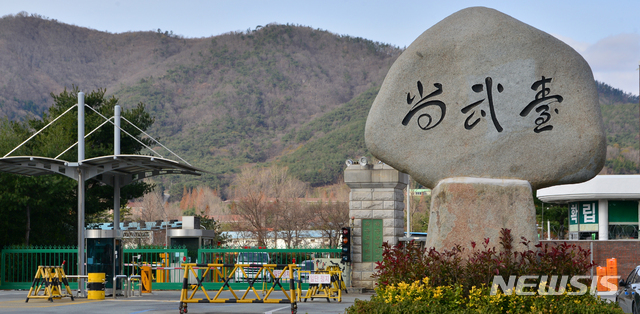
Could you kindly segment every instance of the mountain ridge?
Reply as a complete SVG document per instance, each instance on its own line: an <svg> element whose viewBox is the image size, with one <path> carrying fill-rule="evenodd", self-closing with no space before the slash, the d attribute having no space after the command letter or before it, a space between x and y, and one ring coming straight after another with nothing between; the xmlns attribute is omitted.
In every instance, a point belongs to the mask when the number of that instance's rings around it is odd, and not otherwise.
<svg viewBox="0 0 640 314"><path fill-rule="evenodd" d="M224 190L241 167L248 165L277 163L288 166L295 175L316 186L333 183L338 180L345 158L368 154L360 131L364 126L368 110L389 68L402 52L401 48L360 38L334 34L327 31L304 26L273 24L245 32L231 32L207 38L183 38L168 31L133 32L114 34L66 24L36 16L20 15L0 17L0 115L12 119L41 114L52 102L49 94L60 92L75 85L86 91L107 88L107 93L119 98L121 105L129 108L143 101L156 120L149 132L193 165L212 172L199 178L162 177L157 184L179 196L185 184L188 188L204 185ZM637 96L625 93L602 82L597 83L610 146L618 144L619 152L612 151L610 159L623 157L632 160L637 148Z"/></svg>

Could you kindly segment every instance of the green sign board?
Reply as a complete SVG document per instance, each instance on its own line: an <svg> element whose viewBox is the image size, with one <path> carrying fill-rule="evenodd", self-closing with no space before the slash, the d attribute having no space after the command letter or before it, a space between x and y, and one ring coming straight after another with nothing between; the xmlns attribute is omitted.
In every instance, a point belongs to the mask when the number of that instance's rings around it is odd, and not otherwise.
<svg viewBox="0 0 640 314"><path fill-rule="evenodd" d="M569 224L574 225L598 224L598 202L596 201L594 202L575 202L569 204L569 211L570 215Z"/></svg>

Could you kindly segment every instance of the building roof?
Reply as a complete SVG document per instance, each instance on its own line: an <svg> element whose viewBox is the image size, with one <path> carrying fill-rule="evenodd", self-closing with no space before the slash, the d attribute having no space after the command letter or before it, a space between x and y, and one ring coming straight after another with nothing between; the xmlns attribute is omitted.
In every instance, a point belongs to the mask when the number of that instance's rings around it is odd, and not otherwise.
<svg viewBox="0 0 640 314"><path fill-rule="evenodd" d="M537 198L544 202L555 203L561 203L604 199L613 200L640 200L640 175L598 175L592 179L583 183L563 185L559 185L537 190Z"/></svg>
<svg viewBox="0 0 640 314"><path fill-rule="evenodd" d="M252 236L251 232L247 231L225 231L220 234L229 236L231 240L236 239L244 239L248 237L251 238ZM299 237L308 238L322 238L325 236L321 230L299 230ZM275 236L272 231L267 233L267 238L274 238ZM339 230L335 232L338 233Z"/></svg>
<svg viewBox="0 0 640 314"><path fill-rule="evenodd" d="M0 171L27 176L37 176L49 174L60 174L77 180L78 176L76 169L81 166L85 171L84 180L98 176L97 179L111 185L114 176L124 177L124 184L132 181L163 174L185 174L198 175L206 171L168 159L142 155L110 155L83 160L79 162L70 162L58 159L34 156L17 156L0 158Z"/></svg>

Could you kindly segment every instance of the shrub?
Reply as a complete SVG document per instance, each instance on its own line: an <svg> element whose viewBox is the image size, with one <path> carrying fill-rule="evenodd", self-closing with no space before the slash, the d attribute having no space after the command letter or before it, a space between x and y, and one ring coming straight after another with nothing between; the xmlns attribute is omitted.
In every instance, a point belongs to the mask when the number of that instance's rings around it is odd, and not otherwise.
<svg viewBox="0 0 640 314"><path fill-rule="evenodd" d="M376 273L372 276L377 279L377 286L396 285L402 282L416 282L428 276L434 286L448 286L461 285L466 294L472 287L489 286L493 281L494 275L502 276L506 283L510 275L529 275L533 274L542 275L581 275L587 273L595 264L591 263L589 257L591 252L573 244L564 243L557 246L552 246L548 244L535 244L535 250L529 249L531 243L522 237L522 244L528 249L519 253L513 250L513 237L509 229L502 229L499 243L500 250L489 246L490 239L484 239L481 250L475 242L471 242L472 252L465 254L464 249L458 245L449 250L439 252L434 249L428 251L419 248L411 243L405 246L400 243L391 247L388 243L383 243L383 260L376 263Z"/></svg>
<svg viewBox="0 0 640 314"><path fill-rule="evenodd" d="M393 246L383 243L383 259L376 264L377 272L372 276L377 279L376 294L368 301L357 300L345 313L540 313L623 313L617 304L606 302L587 293L582 295L567 295L573 288L569 285L565 291L558 289L559 295L516 295L514 291L510 291L506 294L499 289L495 295L490 295L494 276L502 276L506 283L511 275L521 276L526 275L584 275L594 264L589 260L590 251L577 246L565 243L555 246L547 244L537 244L535 250L529 249L531 243L522 237L522 243L527 249L521 252L513 250L513 237L509 229L502 229L498 249L489 246L490 240L485 238L480 248L476 243L471 243L472 251L466 254L459 244L450 250L437 251L421 249L412 243L405 246L400 244ZM555 288L543 282L531 290L542 288L545 292ZM584 282L588 287L591 282Z"/></svg>
<svg viewBox="0 0 640 314"><path fill-rule="evenodd" d="M410 284L406 283L392 284L388 286L378 286L376 290L377 294L368 301L356 300L353 306L347 308L346 313L350 314L391 313L594 313L624 313L616 304L606 302L589 294L574 296L565 294L553 296L521 296L513 294L508 295L499 292L495 295L491 296L488 288L484 286L480 288L472 287L466 297L461 285L435 287L429 284L429 278L414 282Z"/></svg>

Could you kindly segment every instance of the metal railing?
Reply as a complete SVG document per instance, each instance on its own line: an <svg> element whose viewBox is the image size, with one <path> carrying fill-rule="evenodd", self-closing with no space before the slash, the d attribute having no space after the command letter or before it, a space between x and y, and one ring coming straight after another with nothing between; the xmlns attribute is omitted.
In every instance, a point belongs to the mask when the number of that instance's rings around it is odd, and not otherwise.
<svg viewBox="0 0 640 314"><path fill-rule="evenodd" d="M47 246L43 247L26 247L15 246L2 249L0 271L0 289L29 289L38 266L43 265L61 265L66 260L64 268L69 278L71 289L78 290L77 277L72 275L78 274L77 263L77 248L72 246L64 247ZM124 249L123 254L123 274L128 277L140 275L140 266L152 266L152 275L153 289L160 290L178 290L182 288L182 280L185 273L181 263L188 262L188 250L183 247L145 247L134 249ZM339 258L341 250L337 248L302 248L284 249L234 248L202 248L197 251L197 263L236 264L239 256L247 256L241 263L282 264L294 264L305 265L307 261L317 258ZM222 285L222 277L210 274L204 279L207 284ZM266 261L252 261L251 257L258 256L268 256ZM240 287L248 283L241 283L233 280L232 284ZM231 275L232 269L223 268L221 271ZM247 269L250 273L254 269Z"/></svg>
<svg viewBox="0 0 640 314"><path fill-rule="evenodd" d="M61 265L66 261L64 268L67 274L78 274L77 263L77 247L73 246L35 246L31 247L15 246L11 246L2 250L0 265L0 289L30 289L31 282L39 266L46 265ZM77 280L70 279L70 283L71 289L77 289Z"/></svg>
<svg viewBox="0 0 640 314"><path fill-rule="evenodd" d="M65 261L64 269L68 276L71 289L77 290L78 275L77 256L77 247L71 246L58 247L54 246L35 246L31 247L11 246L2 250L0 265L0 289L29 289L35 273L40 265L61 265ZM139 274L139 266L146 265L153 266L162 266L163 260L177 267L183 262L182 258L187 255L187 249L182 247L178 248L154 248L149 247L138 249L123 249L124 261L123 274L128 277ZM172 276L176 278L165 278L156 284L158 289L180 289L181 276ZM164 283L175 283L165 288ZM166 254L164 260L161 254Z"/></svg>

